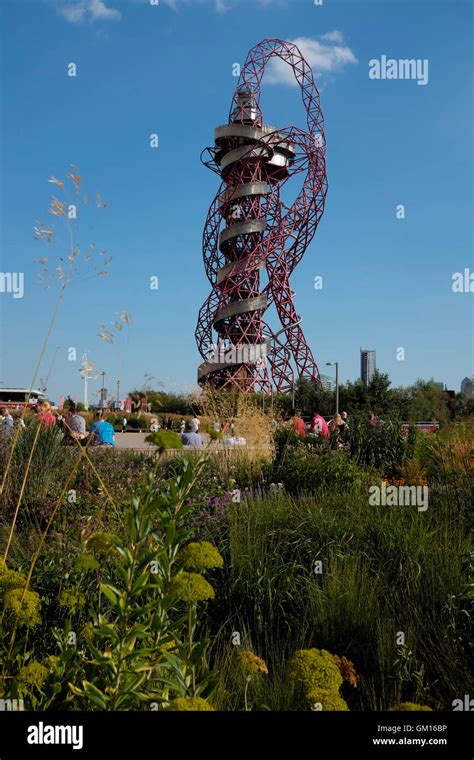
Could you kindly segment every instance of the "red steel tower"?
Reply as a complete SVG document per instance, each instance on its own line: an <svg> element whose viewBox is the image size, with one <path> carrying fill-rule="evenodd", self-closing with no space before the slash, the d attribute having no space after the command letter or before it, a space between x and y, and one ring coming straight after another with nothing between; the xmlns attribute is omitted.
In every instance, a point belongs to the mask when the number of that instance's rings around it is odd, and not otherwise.
<svg viewBox="0 0 474 760"><path fill-rule="evenodd" d="M208 212L203 235L203 255L206 272L213 290L199 312L196 341L203 360L198 369L198 382L220 388L235 387L243 392L278 390L287 391L292 388L295 376L320 383L319 371L301 328L300 319L294 307L290 277L312 239L323 212L327 186L323 119L312 71L296 45L277 39L266 39L249 51L232 101L228 123L215 129L215 146L207 149L206 165L221 176L222 181ZM279 58L290 66L300 87L307 118L307 130L291 127L276 129L264 123L260 103L261 82L265 67L272 57ZM280 198L287 179L302 174L301 188L292 206L286 206ZM265 313L273 303L282 328L275 332L264 319ZM218 334L213 342L213 331Z"/></svg>

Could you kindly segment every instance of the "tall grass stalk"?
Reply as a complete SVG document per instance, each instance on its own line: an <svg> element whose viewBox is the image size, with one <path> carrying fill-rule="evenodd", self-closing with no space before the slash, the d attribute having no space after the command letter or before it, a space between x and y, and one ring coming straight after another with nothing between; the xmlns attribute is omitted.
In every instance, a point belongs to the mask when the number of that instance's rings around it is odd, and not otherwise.
<svg viewBox="0 0 474 760"><path fill-rule="evenodd" d="M41 432L42 424L40 423L37 428L30 453L25 470L23 479L17 502L6 545L3 558L6 561L13 536L16 523L21 502L22 502L24 492L30 469L33 455L40 432Z"/></svg>

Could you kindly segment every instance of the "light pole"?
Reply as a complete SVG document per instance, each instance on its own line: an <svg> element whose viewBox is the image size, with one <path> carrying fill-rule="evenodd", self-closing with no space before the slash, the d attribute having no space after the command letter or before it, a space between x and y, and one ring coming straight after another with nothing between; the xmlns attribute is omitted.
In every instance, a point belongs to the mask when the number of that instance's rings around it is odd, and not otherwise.
<svg viewBox="0 0 474 760"><path fill-rule="evenodd" d="M117 391L116 406L117 411L120 407L119 392L120 394L120 380L117 380Z"/></svg>
<svg viewBox="0 0 474 760"><path fill-rule="evenodd" d="M80 374L84 382L84 407L87 412L89 406L88 397L88 380L95 380L97 377L97 373L95 373L96 366L90 363L89 361L87 352L84 353L81 365Z"/></svg>
<svg viewBox="0 0 474 760"><path fill-rule="evenodd" d="M331 361L333 362L326 362L327 367L328 366L334 366L335 364L336 370L336 414L340 413L339 412L339 389L338 368L338 364L340 364L336 361Z"/></svg>
<svg viewBox="0 0 474 760"><path fill-rule="evenodd" d="M105 408L104 407L104 401L105 381L105 376L106 374L104 370L101 374L102 378L102 390L101 405L101 409Z"/></svg>

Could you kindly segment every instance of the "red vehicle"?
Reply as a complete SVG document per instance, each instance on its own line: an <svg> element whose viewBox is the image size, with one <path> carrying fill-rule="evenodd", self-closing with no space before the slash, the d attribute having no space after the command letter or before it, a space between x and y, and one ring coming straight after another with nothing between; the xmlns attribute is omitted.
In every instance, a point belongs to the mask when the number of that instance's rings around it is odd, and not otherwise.
<svg viewBox="0 0 474 760"><path fill-rule="evenodd" d="M437 431L440 427L440 423L436 421L435 422L425 421L414 422L413 425L416 429L432 433ZM402 429L404 433L407 433L410 427L410 423L406 422L402 424Z"/></svg>

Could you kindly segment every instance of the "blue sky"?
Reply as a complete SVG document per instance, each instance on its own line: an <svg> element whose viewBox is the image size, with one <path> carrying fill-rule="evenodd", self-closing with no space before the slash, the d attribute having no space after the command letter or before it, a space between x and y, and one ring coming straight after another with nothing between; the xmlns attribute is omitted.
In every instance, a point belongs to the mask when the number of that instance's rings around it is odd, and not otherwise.
<svg viewBox="0 0 474 760"><path fill-rule="evenodd" d="M226 122L235 83L231 65L244 62L248 49L267 36L301 41L317 76L325 120L329 188L325 212L314 239L292 277L296 306L320 370L328 360L339 359L341 379L355 379L359 373L359 347L377 349L377 364L398 386L431 376L458 390L462 378L473 372L472 293L452 292L452 274L469 267L472 272L472 3L429 0L350 2L326 0L318 8L312 0L160 0L158 8L146 0L2 1L1 148L1 243L3 272L25 272L24 298L0 292L2 318L0 379L5 386L28 386L58 293L58 284L46 290L36 282L39 258L66 255L59 237L55 249L33 238L34 223L54 220L48 213L50 194L59 195L48 177L63 178L71 162L79 167L85 193L92 197L79 226L82 246L91 240L113 257L107 276L82 276L70 284L39 374L45 377L58 346L47 393L54 399L67 392L81 397L79 358L86 349L112 391L120 378L122 391L141 386L148 374L172 391L194 388L199 356L193 339L197 312L210 290L201 259L201 229L219 180L198 160L202 149L213 142L213 127ZM277 126L305 125L300 93L277 68L263 83L262 102L266 121ZM370 80L369 60L379 57L429 59L429 82L423 87L413 80ZM110 345L98 338L100 322L108 326L123 310L133 319ZM159 149L148 146L151 132L159 135ZM396 205L405 204L405 219L396 219ZM94 201L97 190L108 208L98 209ZM159 277L159 290L149 290L151 276ZM314 290L314 277L323 276L323 290ZM67 66L76 63L77 77L68 77ZM68 348L77 350L77 362L68 361ZM395 358L398 347L405 348L405 361Z"/></svg>

